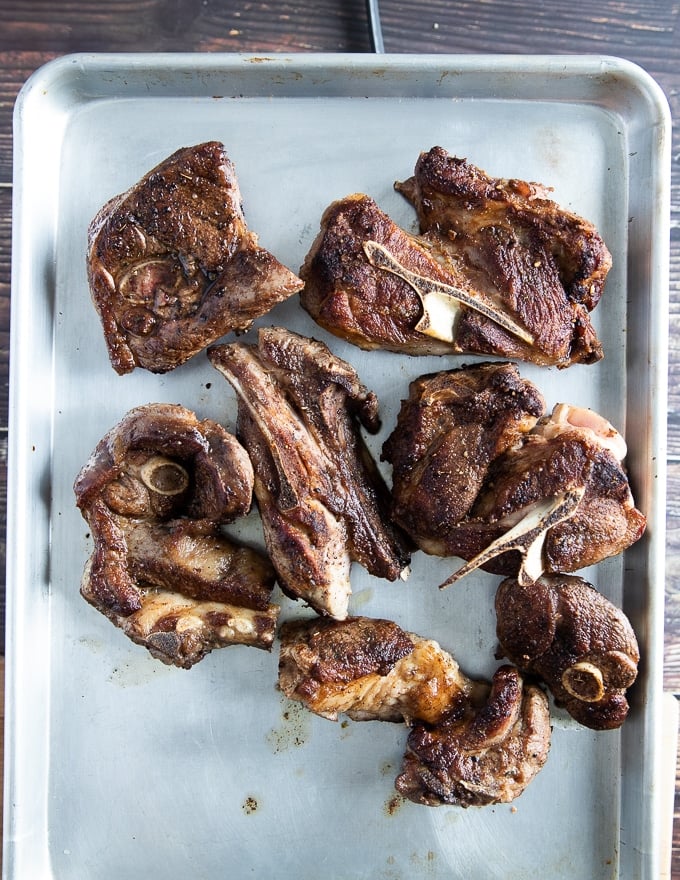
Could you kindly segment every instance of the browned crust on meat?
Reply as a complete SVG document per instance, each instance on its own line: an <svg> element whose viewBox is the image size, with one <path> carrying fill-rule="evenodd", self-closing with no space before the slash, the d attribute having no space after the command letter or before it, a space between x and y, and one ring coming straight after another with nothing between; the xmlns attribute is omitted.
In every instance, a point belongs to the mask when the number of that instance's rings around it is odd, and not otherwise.
<svg viewBox="0 0 680 880"><path fill-rule="evenodd" d="M371 574L393 580L401 576L410 558L408 542L389 519L389 492L366 447L357 422L374 433L379 427L377 396L361 383L355 370L318 341L277 327L259 329L257 346L238 343L214 346L208 352L209 361L234 386L239 398L238 432L255 466L255 490L267 547L277 571L279 584L287 595L304 599L319 613L341 619L346 616L350 592L349 568L352 561L360 562Z"/></svg>
<svg viewBox="0 0 680 880"><path fill-rule="evenodd" d="M638 540L646 528L646 516L636 508L624 465L601 437L583 426L553 422L553 416L543 415L544 399L529 380L520 380L514 367L502 363L477 365L426 375L411 383L409 398L402 403L396 426L383 445L383 457L393 465L393 516L423 551L436 555L474 559L536 507L569 492L581 492L579 503L567 517L544 530L540 561L546 573L572 572L622 552ZM518 575L521 554L513 548L484 561L483 569L500 574Z"/></svg>
<svg viewBox="0 0 680 880"><path fill-rule="evenodd" d="M450 237L452 232L472 237L486 229L509 225L517 231L517 244L544 249L553 258L566 294L571 302L583 304L590 312L599 303L612 262L612 257L603 240L590 222L560 206L550 198L551 189L541 184L521 180L491 177L464 158L453 156L437 145L419 156L412 179L394 185L416 207L422 232L436 230ZM466 211L458 210L464 204Z"/></svg>
<svg viewBox="0 0 680 880"><path fill-rule="evenodd" d="M306 621L290 621L283 624L279 634L283 645L292 643L303 638L315 658L308 674L318 682L348 682L368 674L386 675L394 666L397 661L411 652L413 648L413 641L399 626L391 621L382 619L355 618L348 621L335 621L327 619L319 619L310 624Z"/></svg>
<svg viewBox="0 0 680 880"><path fill-rule="evenodd" d="M305 283L301 296L302 305L323 328L365 349L379 348L412 354L470 353L503 356L562 368L574 363L594 363L602 357L602 347L588 314L598 303L612 261L608 249L591 223L551 202L544 187L522 181L491 178L464 160L449 156L439 147L420 156L413 178L395 185L414 205L420 218L421 236L412 236L397 226L368 195L356 193L332 203L324 212L318 234L299 272ZM403 268L423 279L456 288L465 300L451 316L421 323L424 313L423 301L406 279L373 265L364 250L367 242L376 242ZM499 315L510 322L503 328ZM480 305L471 309L470 299Z"/></svg>
<svg viewBox="0 0 680 880"><path fill-rule="evenodd" d="M545 403L536 386L521 377L515 365L482 363L466 368L423 375L410 383L408 399L403 402L395 428L383 445L382 456L393 468L393 514L397 522L415 539L437 535L441 541L468 515L487 476L491 463L532 427L544 410Z"/></svg>

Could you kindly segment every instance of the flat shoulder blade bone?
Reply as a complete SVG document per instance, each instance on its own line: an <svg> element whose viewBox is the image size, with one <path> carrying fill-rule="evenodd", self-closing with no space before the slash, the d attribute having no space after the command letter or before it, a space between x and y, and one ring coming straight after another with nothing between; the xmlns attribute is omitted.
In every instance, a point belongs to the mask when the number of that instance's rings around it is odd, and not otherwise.
<svg viewBox="0 0 680 880"><path fill-rule="evenodd" d="M414 329L426 335L449 342L454 342L454 326L461 305L467 306L488 318L510 333L528 344L532 344L534 340L532 335L486 299L477 294L473 296L470 292L417 274L404 267L383 245L371 240L363 242L363 248L369 262L375 267L393 273L408 283L420 298L424 313Z"/></svg>

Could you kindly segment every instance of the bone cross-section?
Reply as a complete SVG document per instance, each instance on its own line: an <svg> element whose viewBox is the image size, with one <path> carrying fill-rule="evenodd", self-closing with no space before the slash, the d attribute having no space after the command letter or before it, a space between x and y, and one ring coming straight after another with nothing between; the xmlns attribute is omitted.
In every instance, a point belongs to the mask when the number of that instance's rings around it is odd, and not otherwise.
<svg viewBox="0 0 680 880"><path fill-rule="evenodd" d="M502 653L525 673L540 676L550 688L558 705L563 706L579 722L593 729L602 730L620 727L630 710L625 691L635 682L640 654L636 637L627 615L581 577L563 575L541 578L532 585L523 585L513 578L505 579L498 588L495 601L498 637Z"/></svg>

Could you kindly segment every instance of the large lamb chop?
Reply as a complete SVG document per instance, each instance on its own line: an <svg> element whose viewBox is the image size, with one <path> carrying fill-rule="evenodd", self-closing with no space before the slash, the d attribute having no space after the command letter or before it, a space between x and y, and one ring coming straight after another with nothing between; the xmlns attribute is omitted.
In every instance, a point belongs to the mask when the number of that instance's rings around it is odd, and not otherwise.
<svg viewBox="0 0 680 880"><path fill-rule="evenodd" d="M602 730L618 728L626 718L630 709L625 692L636 680L639 657L638 643L630 622L623 612L582 578L564 575L541 578L529 586L509 577L500 584L496 594L497 633L502 654L526 673L539 676L549 686L557 704L564 707L579 722L593 729Z"/></svg>
<svg viewBox="0 0 680 880"><path fill-rule="evenodd" d="M213 649L239 643L269 650L274 640L279 607L269 602L276 575L267 558L228 539L220 527L249 511L252 499L253 470L247 455L234 436L210 420L199 421L193 413L177 405L151 404L132 409L100 442L78 476L74 488L78 505L91 530L95 548L86 566L81 585L82 596L136 642L162 662L188 668Z"/></svg>
<svg viewBox="0 0 680 880"><path fill-rule="evenodd" d="M263 524L266 547L277 571L279 584L288 595L306 600L318 613L338 618L346 617L350 593L350 562L357 561L373 575L392 580L404 575L410 558L404 537L388 522L388 491L363 441L358 425L374 433L380 428L377 397L360 382L355 370L346 362L334 356L324 344L278 327L259 330L258 346L236 343L212 347L207 354L212 364L231 383L238 395L238 433L255 466L255 494Z"/></svg>
<svg viewBox="0 0 680 880"><path fill-rule="evenodd" d="M469 561L445 583L450 583L477 567L531 582L544 573L572 572L622 552L642 535L647 520L636 508L623 464L627 446L619 433L601 415L565 404L557 405L549 415L544 415L544 401L536 388L508 363L486 363L423 376L411 382L409 399L403 401L397 424L383 446L383 457L393 465L393 517L425 552L441 556L457 556Z"/></svg>
<svg viewBox="0 0 680 880"><path fill-rule="evenodd" d="M536 686L525 682L515 667L503 666L496 671L492 684L471 680L462 673L456 661L434 641L406 632L390 620L353 617L340 621L321 619L285 622L280 630L279 686L283 693L321 716L335 720L340 712L355 720L406 721L411 727L402 770L395 783L399 792L414 802L431 806L446 804L465 806L510 802L520 795L546 761L550 745L551 733L547 696Z"/></svg>
<svg viewBox="0 0 680 880"><path fill-rule="evenodd" d="M589 222L563 209L547 198L548 190L538 184L493 178L464 160L452 157L439 147L420 156L414 177L395 186L416 206L422 235L413 237L395 224L368 195L355 194L330 204L322 217L320 230L299 272L306 284L300 298L304 307L325 329L366 349L381 348L413 354L473 353L499 355L563 368L573 363L592 363L602 358L602 348L588 314L598 303L612 259L601 237Z"/></svg>
<svg viewBox="0 0 680 880"><path fill-rule="evenodd" d="M257 236L246 227L235 168L219 142L209 142L178 150L144 176L135 186L104 205L89 225L88 274L92 298L101 319L112 366L121 375L140 367L161 374L178 366L230 331L245 331L254 320L303 287L301 280L258 244Z"/></svg>

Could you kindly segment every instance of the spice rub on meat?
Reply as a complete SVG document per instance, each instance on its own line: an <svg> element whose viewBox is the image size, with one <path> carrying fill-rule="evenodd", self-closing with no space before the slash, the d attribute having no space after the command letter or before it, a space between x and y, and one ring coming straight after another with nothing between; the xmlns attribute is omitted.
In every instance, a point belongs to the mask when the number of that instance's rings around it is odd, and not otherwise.
<svg viewBox="0 0 680 880"><path fill-rule="evenodd" d="M383 446L383 457L393 465L393 517L424 551L439 556L457 556L469 561L445 583L450 583L477 567L520 578L524 583L534 581L543 573L571 572L622 552L642 535L647 520L635 506L623 464L627 446L619 433L597 413L561 403L544 416L544 401L532 383L521 378L513 364L489 363L422 376L411 383L409 398L402 403L396 427Z"/></svg>
<svg viewBox="0 0 680 880"><path fill-rule="evenodd" d="M87 268L92 299L101 319L111 364L120 375L141 367L157 374L172 370L227 333L244 331L260 316L302 287L301 280L258 243L257 236L246 227L236 172L221 143L209 142L178 150L145 175L138 183L103 206L89 226Z"/></svg>
<svg viewBox="0 0 680 880"><path fill-rule="evenodd" d="M515 668L503 665L495 672L492 683L471 680L462 673L455 659L435 642L405 631L390 620L354 616L343 621L320 619L287 622L282 625L278 684L284 694L322 716L336 721L340 712L357 721L406 721L410 726L405 757L395 787L404 797L424 805L456 804L464 807L509 802L518 797L544 765L550 748L551 730L547 697L539 688L525 681Z"/></svg>
<svg viewBox="0 0 680 880"><path fill-rule="evenodd" d="M330 204L321 219L321 229L299 273L305 282L300 301L321 326L363 348L382 348L414 354L473 353L499 355L546 365L568 366L573 363L592 363L602 358L602 348L588 314L599 302L612 257L592 224L550 201L546 187L523 181L492 178L465 160L450 156L437 146L419 157L413 177L395 187L416 207L422 235L413 237L395 224L368 195L355 194Z"/></svg>
<svg viewBox="0 0 680 880"><path fill-rule="evenodd" d="M86 566L81 585L82 596L138 644L145 646L153 656L168 664L189 668L214 648L241 643L269 650L274 639L280 607L269 602L276 575L267 557L227 539L220 526L248 512L252 499L253 470L247 454L235 438L212 420L199 421L193 413L177 405L151 404L132 409L100 442L77 477L74 488L77 504L91 531L95 548Z"/></svg>
<svg viewBox="0 0 680 880"><path fill-rule="evenodd" d="M360 425L373 434L380 428L377 397L362 384L351 364L333 355L325 344L281 328L260 328L257 346L239 343L214 346L208 352L209 360L234 388L238 396L238 433L256 468L254 490L263 525L266 546L277 572L279 585L290 596L303 599L319 613L340 619L346 616L350 594L350 564L356 560L374 576L393 580L404 575L410 559L406 538L388 521L389 493L360 433Z"/></svg>

